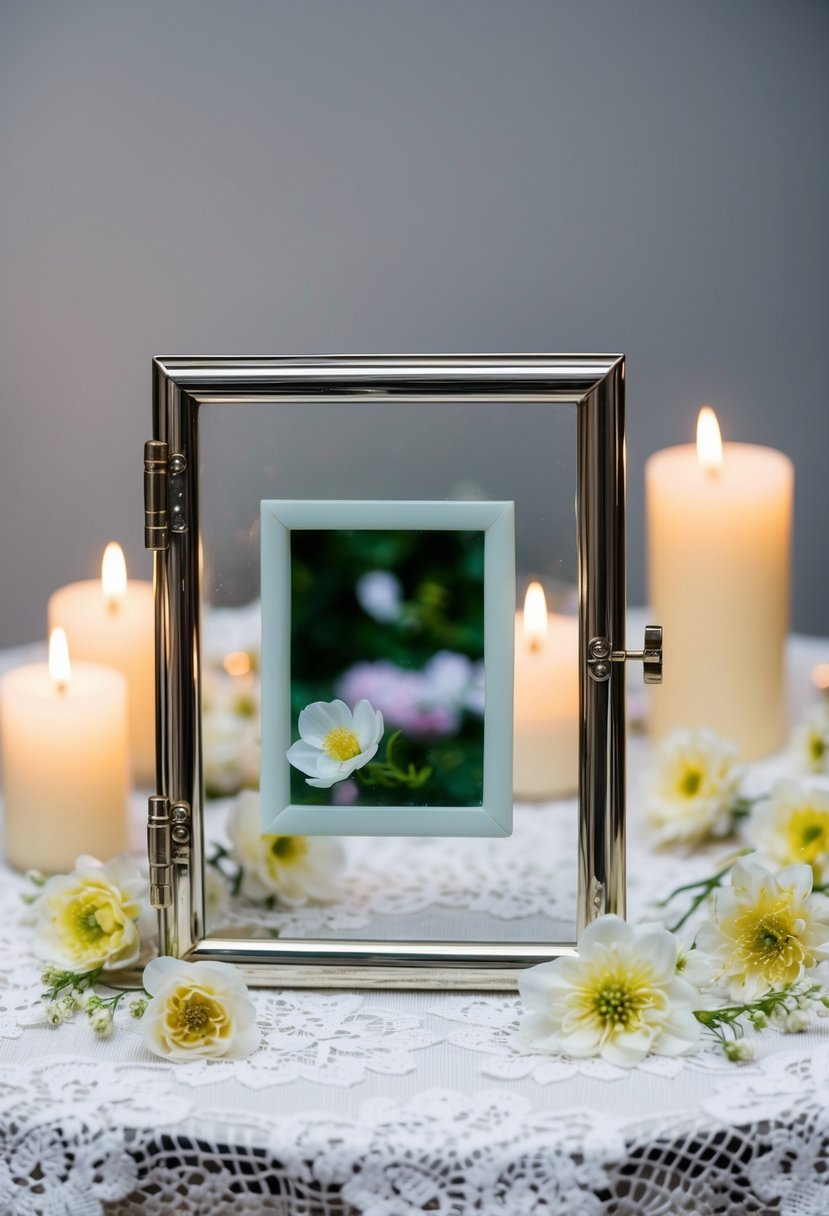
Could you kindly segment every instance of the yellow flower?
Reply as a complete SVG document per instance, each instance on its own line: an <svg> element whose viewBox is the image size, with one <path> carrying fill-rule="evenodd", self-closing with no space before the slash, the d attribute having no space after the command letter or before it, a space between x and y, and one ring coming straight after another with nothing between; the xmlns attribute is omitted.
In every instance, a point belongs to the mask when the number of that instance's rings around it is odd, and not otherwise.
<svg viewBox="0 0 829 1216"><path fill-rule="evenodd" d="M71 875L55 875L47 881L38 904L38 918L35 934L35 950L39 957L74 971L82 972L101 967L112 969L127 967L138 961L141 950L142 931L147 936L151 931L154 918L147 902L148 884L130 856L123 855L103 864L90 857L80 857Z"/></svg>
<svg viewBox="0 0 829 1216"><path fill-rule="evenodd" d="M758 998L771 989L778 989L794 981L829 955L829 902L823 896L812 894L812 871L808 865L795 865L781 870L776 874L747 857L735 863L731 872L731 887L717 891L712 916L701 925L696 940L697 947L710 956L717 966L717 982L733 999L747 1002Z"/></svg>
<svg viewBox="0 0 829 1216"><path fill-rule="evenodd" d="M230 842L229 854L243 869L241 891L248 899L259 900L275 897L285 905L300 906L310 902L325 902L338 897L340 877L344 868L344 855L341 843L336 838L262 834L259 793L247 790L237 797L230 812L227 829Z"/></svg>
<svg viewBox="0 0 829 1216"><path fill-rule="evenodd" d="M655 752L653 764L647 778L644 810L660 844L697 844L709 837L726 835L731 826L731 809L737 798L741 777L736 748L709 730L701 729L694 731L679 729L665 738Z"/></svg>
<svg viewBox="0 0 829 1216"><path fill-rule="evenodd" d="M803 768L814 773L829 773L829 710L822 704L807 716L795 733L793 742L795 753Z"/></svg>
<svg viewBox="0 0 829 1216"><path fill-rule="evenodd" d="M151 961L144 970L143 985L151 997L141 1019L141 1034L146 1047L155 1054L170 1059L183 1060L197 1058L242 1058L255 1050L260 1040L260 1033L255 1021L255 1010L243 981L234 967L220 963L189 963L169 957L161 957Z"/></svg>
<svg viewBox="0 0 829 1216"><path fill-rule="evenodd" d="M748 828L753 844L777 865L807 864L811 866L816 884L822 884L829 874L829 792L815 788L809 789L794 781L780 781L774 787L769 797L758 804L749 820Z"/></svg>
<svg viewBox="0 0 829 1216"><path fill-rule="evenodd" d="M578 958L564 957L530 968L519 975L519 992L527 1010L520 1027L521 1035L536 1049L577 1057L599 1055L614 1065L630 1068L651 1052L671 1056L687 1052L699 1039L701 1028L692 1011L699 1000L699 990L677 973L678 946L670 932L657 925L629 925L615 916L603 916L592 923L581 935Z"/></svg>

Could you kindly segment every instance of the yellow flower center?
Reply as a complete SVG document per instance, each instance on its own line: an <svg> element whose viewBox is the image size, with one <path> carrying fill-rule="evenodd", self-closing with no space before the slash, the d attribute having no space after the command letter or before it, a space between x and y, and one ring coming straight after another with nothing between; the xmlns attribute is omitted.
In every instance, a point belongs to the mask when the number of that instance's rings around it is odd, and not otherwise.
<svg viewBox="0 0 829 1216"><path fill-rule="evenodd" d="M628 1029L637 1021L641 1009L649 1003L647 995L643 992L629 986L624 980L614 977L601 985L593 994L593 1008L596 1015L607 1029Z"/></svg>
<svg viewBox="0 0 829 1216"><path fill-rule="evenodd" d="M826 744L823 736L816 732L810 735L808 742L809 753L812 761L815 765L821 765L826 751Z"/></svg>
<svg viewBox="0 0 829 1216"><path fill-rule="evenodd" d="M694 768L688 767L683 774L679 782L679 790L682 795L688 798L693 798L698 794L702 784L703 778L703 771L698 768Z"/></svg>
<svg viewBox="0 0 829 1216"><path fill-rule="evenodd" d="M820 881L819 867L816 863L829 851L829 813L810 807L804 807L792 813L787 824L787 836L790 856L800 862L812 865L816 872L816 881Z"/></svg>
<svg viewBox="0 0 829 1216"><path fill-rule="evenodd" d="M799 927L794 912L785 899L774 901L767 898L759 900L755 906L741 912L735 919L735 940L739 951L749 970L759 971L766 977L770 984L795 978L807 953L796 931Z"/></svg>
<svg viewBox="0 0 829 1216"><path fill-rule="evenodd" d="M70 901L64 909L62 918L64 927L77 947L82 950L94 947L105 937L109 938L124 929L125 919L111 901L102 901L100 891L84 891L75 899Z"/></svg>
<svg viewBox="0 0 829 1216"><path fill-rule="evenodd" d="M181 1046L191 1046L206 1039L227 1037L230 1030L230 1023L227 1010L222 1002L201 991L181 988L169 998L166 1014L166 1027L170 1038Z"/></svg>
<svg viewBox="0 0 829 1216"><path fill-rule="evenodd" d="M354 731L344 727L334 727L323 739L323 749L328 756L340 762L346 761L360 754L361 746L358 737Z"/></svg>
<svg viewBox="0 0 829 1216"><path fill-rule="evenodd" d="M277 835L266 839L270 839L270 853L283 865L289 865L295 863L308 853L308 842L306 838L301 836L283 836Z"/></svg>

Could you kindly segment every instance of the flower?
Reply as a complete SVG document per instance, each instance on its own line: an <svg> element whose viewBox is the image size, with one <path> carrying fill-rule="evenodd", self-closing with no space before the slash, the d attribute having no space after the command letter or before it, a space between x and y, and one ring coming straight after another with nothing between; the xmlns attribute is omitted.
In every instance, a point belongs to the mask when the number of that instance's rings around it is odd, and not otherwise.
<svg viewBox="0 0 829 1216"><path fill-rule="evenodd" d="M368 700L362 699L355 705L353 713L342 700L313 702L300 712L298 726L301 739L291 745L287 753L288 762L305 774L307 784L319 788L330 788L333 784L346 778L369 762L376 753L384 730L383 713L374 709Z"/></svg>
<svg viewBox="0 0 829 1216"><path fill-rule="evenodd" d="M363 610L376 621L387 624L395 623L400 617L402 606L402 588L398 579L388 571L374 570L364 574L357 580L355 591L358 602Z"/></svg>
<svg viewBox="0 0 829 1216"><path fill-rule="evenodd" d="M793 743L795 753L803 768L814 773L824 773L829 771L829 709L822 703L806 717L795 733Z"/></svg>
<svg viewBox="0 0 829 1216"><path fill-rule="evenodd" d="M345 862L342 846L336 838L262 834L259 795L255 792L242 792L231 807L227 828L230 841L229 855L242 869L241 891L248 899L259 900L276 897L281 903L291 906L300 906L312 901L327 901L337 897L339 881Z"/></svg>
<svg viewBox="0 0 829 1216"><path fill-rule="evenodd" d="M557 1051L573 1057L600 1055L610 1063L626 1068L635 1065L651 1052L671 1056L685 1053L698 1042L701 1028L693 1013L700 992L677 973L677 943L671 933L657 925L629 925L616 916L608 915L596 919L581 935L578 957L562 957L526 970L519 977L519 991L528 1011L521 1022L521 1034L539 1051Z"/></svg>
<svg viewBox="0 0 829 1216"><path fill-rule="evenodd" d="M152 995L140 1020L141 1035L146 1047L156 1055L175 1060L195 1058L242 1058L252 1053L260 1042L260 1032L255 1021L255 1009L249 998L246 986L235 968L227 964L208 962L191 963L164 956L151 961L144 970L143 986Z"/></svg>
<svg viewBox="0 0 829 1216"><path fill-rule="evenodd" d="M733 1062L738 1063L746 1063L754 1060L756 1053L755 1046L744 1039L728 1040L723 1043L723 1051L727 1058Z"/></svg>
<svg viewBox="0 0 829 1216"><path fill-rule="evenodd" d="M769 796L756 806L748 824L749 833L755 846L777 865L807 864L811 866L816 884L822 883L829 874L829 793L819 789L808 789L796 781L783 780L776 783Z"/></svg>
<svg viewBox="0 0 829 1216"><path fill-rule="evenodd" d="M55 875L46 882L39 905L39 916L35 932L35 950L38 956L58 965L80 973L98 968L115 969L129 966L137 962L140 956L142 935L151 932L154 917L147 903L148 883L130 856L122 855L103 864L91 857L80 856L71 875Z"/></svg>
<svg viewBox="0 0 829 1216"><path fill-rule="evenodd" d="M387 660L356 663L339 678L336 690L339 696L349 704L366 697L383 715L386 725L403 731L409 739L432 740L453 737L460 730L464 711L482 717L484 712L484 665L482 661L475 663L465 656L451 651L440 651L431 657L421 670L405 669Z"/></svg>
<svg viewBox="0 0 829 1216"><path fill-rule="evenodd" d="M648 776L645 799L646 814L660 844L696 844L708 837L726 835L731 826L731 809L736 799L742 773L736 764L737 752L734 746L707 729L689 730L679 729L667 736L656 751L654 765Z"/></svg>
<svg viewBox="0 0 829 1216"><path fill-rule="evenodd" d="M697 947L710 956L717 965L716 981L734 1000L753 1001L772 989L778 989L799 979L802 974L829 955L829 900L812 893L812 871L808 865L789 866L776 874L749 858L741 858L731 869L731 888L721 888L716 894L712 914L700 927L696 939Z"/></svg>

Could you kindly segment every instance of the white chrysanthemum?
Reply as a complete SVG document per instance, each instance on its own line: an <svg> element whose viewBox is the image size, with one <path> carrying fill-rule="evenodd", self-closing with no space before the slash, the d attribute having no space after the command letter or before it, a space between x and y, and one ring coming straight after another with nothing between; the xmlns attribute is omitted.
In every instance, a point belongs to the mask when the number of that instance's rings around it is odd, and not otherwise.
<svg viewBox="0 0 829 1216"><path fill-rule="evenodd" d="M656 750L646 783L645 806L648 820L660 844L697 844L708 837L725 835L731 827L731 808L737 798L741 777L736 748L707 729L689 730L680 728L667 736Z"/></svg>
<svg viewBox="0 0 829 1216"><path fill-rule="evenodd" d="M226 964L210 962L190 963L169 957L161 957L151 961L144 970L143 985L151 995L140 1022L142 1038L146 1047L155 1054L169 1059L220 1058L239 1059L251 1054L259 1044L260 1032L255 1020L255 1010L243 980L235 968Z"/></svg>
<svg viewBox="0 0 829 1216"><path fill-rule="evenodd" d="M829 900L812 893L812 871L810 866L798 865L787 867L776 874L749 858L737 861L731 870L731 886L717 891L711 916L701 925L697 935L697 946L714 961L717 967L717 983L735 1000L746 1002L757 999L771 989L778 989L796 981L802 974L829 956Z"/></svg>
<svg viewBox="0 0 829 1216"><path fill-rule="evenodd" d="M749 835L754 846L778 866L805 864L811 866L816 884L822 884L829 875L829 792L815 788L809 789L795 781L785 780L776 783L769 796L756 806L747 825Z"/></svg>
<svg viewBox="0 0 829 1216"><path fill-rule="evenodd" d="M141 955L142 932L146 938L152 930L154 917L148 905L149 883L129 855L121 855L104 864L89 856L78 857L72 874L54 876L47 881L38 904L38 919L35 932L35 950L38 956L68 969L83 972L102 966L112 970L135 964Z"/></svg>
<svg viewBox="0 0 829 1216"><path fill-rule="evenodd" d="M823 703L807 715L794 734L793 745L795 755L801 767L807 771L815 773L829 773L829 711Z"/></svg>
<svg viewBox="0 0 829 1216"><path fill-rule="evenodd" d="M248 791L239 795L231 808L227 829L230 842L230 857L243 868L241 891L248 899L259 900L276 897L281 903L291 906L300 906L310 902L327 902L337 897L345 860L342 845L336 838L263 834L261 828L259 793Z"/></svg>
<svg viewBox="0 0 829 1216"><path fill-rule="evenodd" d="M521 1034L535 1049L579 1057L599 1055L614 1065L630 1068L650 1053L672 1056L687 1052L698 1042L701 1028L693 1012L700 1000L698 989L677 974L677 943L671 933L657 925L630 925L610 914L594 921L581 936L578 957L562 957L521 972L518 988L527 1011L521 1022Z"/></svg>
<svg viewBox="0 0 829 1216"><path fill-rule="evenodd" d="M300 712L298 726L301 739L293 744L286 753L289 762L306 775L307 784L319 788L327 788L346 778L369 762L376 753L384 730L383 715L365 699L358 701L352 712L342 700L337 699L331 702L314 702Z"/></svg>

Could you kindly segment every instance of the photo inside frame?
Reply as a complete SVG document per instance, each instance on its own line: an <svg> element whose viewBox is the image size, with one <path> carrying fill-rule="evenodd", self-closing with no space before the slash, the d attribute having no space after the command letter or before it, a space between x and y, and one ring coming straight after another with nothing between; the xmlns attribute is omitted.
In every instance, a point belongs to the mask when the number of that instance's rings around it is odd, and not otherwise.
<svg viewBox="0 0 829 1216"><path fill-rule="evenodd" d="M576 407L539 402L403 403L367 400L336 404L305 402L202 408L199 438L202 678L201 705L207 858L228 850L248 868L241 900L208 902L207 929L212 936L244 934L293 939L549 942L574 939L577 901L576 706L568 745L572 773L554 799L521 796L514 801L511 836L483 838L377 832L358 836L272 831L268 858L262 861L259 795L262 765L262 591L260 504L263 499L478 502L514 502L515 563L512 588L520 608L529 582L542 584L552 625L576 626ZM289 596L291 631L290 731L283 754L300 739L299 714L311 703L341 699L353 713L358 701L377 699L385 728L372 762L384 762L388 740L398 729L402 770L433 768L444 807L480 807L480 735L491 703L486 678L481 709L476 572L475 529L455 528L438 548L418 542L418 528L390 527L382 517L374 529L322 528L291 532ZM292 801L312 808L407 807L414 814L430 805L422 789L392 792L350 776L325 788L306 785L307 773L286 764ZM299 887L291 900L268 898L267 878L291 859L321 874L314 891ZM464 571L465 608L440 616L444 583ZM384 679L394 692L395 710L387 715ZM327 571L340 599L333 614ZM463 755L453 773L452 751ZM431 712L431 734L421 729ZM257 865L266 881L256 886Z"/></svg>

